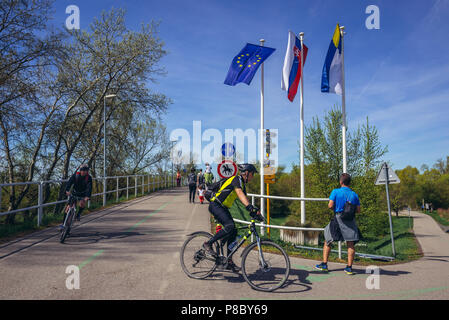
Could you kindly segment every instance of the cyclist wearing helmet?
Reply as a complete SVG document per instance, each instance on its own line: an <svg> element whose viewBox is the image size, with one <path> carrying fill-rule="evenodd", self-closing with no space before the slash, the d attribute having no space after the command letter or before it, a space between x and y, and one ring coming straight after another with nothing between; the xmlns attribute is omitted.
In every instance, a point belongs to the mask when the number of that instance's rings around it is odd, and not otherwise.
<svg viewBox="0 0 449 320"><path fill-rule="evenodd" d="M237 198L239 199L250 213L251 217L260 221L264 220L258 209L252 205L250 203L246 195L246 183L250 182L257 171L253 164L243 164L238 166L239 174L229 178L223 183L221 187L211 199L209 206L209 210L218 222L223 226L221 230L216 233L211 239L203 244L203 248L209 255L216 256L216 254L212 248L212 244L218 240L226 238L227 247L235 240L237 233L233 219L229 211L229 209ZM229 260L226 268L238 273L240 268L235 265L231 258Z"/></svg>
<svg viewBox="0 0 449 320"><path fill-rule="evenodd" d="M83 198L79 203L79 208L76 216L76 220L80 221L81 214L85 207L87 201L90 199L92 190L92 179L88 172L90 167L86 164L80 165L79 171L72 175L67 184L66 189L66 195L69 196L70 194L70 190L73 184L73 195L77 197ZM65 214L64 216L63 222L65 219Z"/></svg>

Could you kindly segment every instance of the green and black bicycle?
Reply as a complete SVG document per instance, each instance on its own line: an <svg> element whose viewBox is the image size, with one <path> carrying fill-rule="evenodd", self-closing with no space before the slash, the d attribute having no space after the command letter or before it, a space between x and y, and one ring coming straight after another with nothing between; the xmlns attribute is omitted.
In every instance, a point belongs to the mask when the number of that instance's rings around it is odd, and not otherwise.
<svg viewBox="0 0 449 320"><path fill-rule="evenodd" d="M244 278L251 287L256 290L270 292L275 290L283 286L288 278L290 270L290 261L288 255L281 246L270 240L262 240L259 236L256 229L255 221L251 219L251 225L237 228L238 229L249 229L246 235L235 246L227 256L224 255L224 251L225 241L219 240L213 244L213 248L216 253L216 258L207 255L202 247L203 243L212 238L212 234L202 231L189 234L181 249L180 257L182 269L190 277L196 279L204 279L211 275L218 267L222 268L226 268L227 262L251 235L255 236L255 240L245 248L241 254L241 270Z"/></svg>

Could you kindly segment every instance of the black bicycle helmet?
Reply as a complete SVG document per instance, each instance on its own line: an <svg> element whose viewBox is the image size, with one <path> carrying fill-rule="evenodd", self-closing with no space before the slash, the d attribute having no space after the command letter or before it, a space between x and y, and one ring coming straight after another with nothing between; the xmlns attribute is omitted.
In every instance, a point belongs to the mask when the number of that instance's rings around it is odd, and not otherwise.
<svg viewBox="0 0 449 320"><path fill-rule="evenodd" d="M258 172L255 166L251 164L246 163L244 164L239 164L238 167L239 171L242 173L246 171L255 173L259 173Z"/></svg>
<svg viewBox="0 0 449 320"><path fill-rule="evenodd" d="M82 164L80 167L80 171L89 171L89 167L88 164Z"/></svg>

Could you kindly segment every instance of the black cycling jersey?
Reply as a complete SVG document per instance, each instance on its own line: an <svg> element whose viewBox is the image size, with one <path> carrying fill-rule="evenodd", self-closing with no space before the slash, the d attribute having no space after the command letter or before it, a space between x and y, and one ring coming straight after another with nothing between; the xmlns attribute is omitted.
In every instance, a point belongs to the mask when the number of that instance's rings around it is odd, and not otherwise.
<svg viewBox="0 0 449 320"><path fill-rule="evenodd" d="M92 179L90 175L88 174L84 176L80 176L82 175L78 172L74 174L73 174L67 183L66 190L68 192L69 192L72 185L74 186L73 191L74 189L74 194L80 196L91 197L92 187Z"/></svg>
<svg viewBox="0 0 449 320"><path fill-rule="evenodd" d="M230 178L224 182L222 186L219 190L211 200L213 201L217 199L219 203L228 208L230 208L234 202L238 197L235 191L236 188L241 188L246 196L246 187L242 177L239 175L230 177Z"/></svg>

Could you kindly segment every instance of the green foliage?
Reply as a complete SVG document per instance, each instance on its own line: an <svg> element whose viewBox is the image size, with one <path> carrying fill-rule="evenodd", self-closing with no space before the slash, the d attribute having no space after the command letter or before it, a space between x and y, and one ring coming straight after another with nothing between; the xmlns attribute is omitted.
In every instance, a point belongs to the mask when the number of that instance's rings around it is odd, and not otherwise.
<svg viewBox="0 0 449 320"><path fill-rule="evenodd" d="M434 209L445 209L449 208L449 157L444 161L440 159L430 168L426 165L421 166L422 173L416 168L409 166L401 170L395 170L402 183L390 186L390 197L397 208L401 209L408 206L414 209L421 209L422 202L431 203ZM385 200L385 194L383 191L383 196Z"/></svg>
<svg viewBox="0 0 449 320"><path fill-rule="evenodd" d="M381 146L376 128L370 125L367 117L366 123L353 132L347 132L347 152L348 170L352 177L352 189L359 195L362 211L357 217L358 224L363 234L372 237L382 236L388 226L388 216L384 213L380 199L380 189L374 185L376 172L374 168L380 162L380 158L387 152L387 148ZM339 187L339 178L342 173L342 114L339 107L334 107L324 117L322 121L315 117L311 126L306 128L305 164L305 196L312 198L328 198L332 190ZM306 202L306 218L323 228L333 218L333 212L328 209L328 202ZM292 214L300 215L300 201L290 203L289 209ZM291 174L299 181L300 172L298 167L294 167ZM300 186L296 184L291 193L296 196L300 195Z"/></svg>

